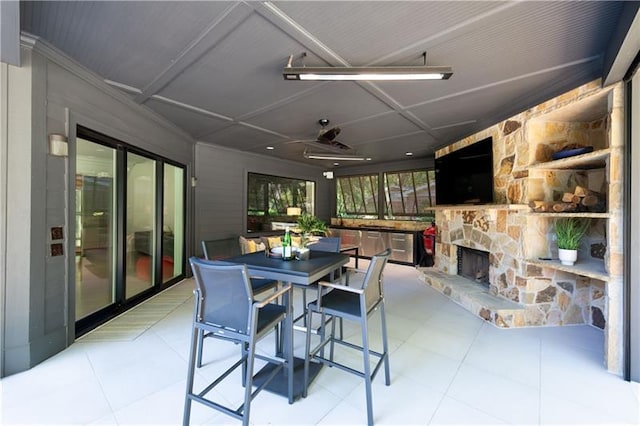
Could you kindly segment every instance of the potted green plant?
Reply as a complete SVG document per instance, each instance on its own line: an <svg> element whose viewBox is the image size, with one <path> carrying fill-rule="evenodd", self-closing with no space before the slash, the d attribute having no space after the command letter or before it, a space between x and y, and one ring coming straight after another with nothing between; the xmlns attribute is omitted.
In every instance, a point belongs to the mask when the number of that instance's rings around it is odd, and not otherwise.
<svg viewBox="0 0 640 426"><path fill-rule="evenodd" d="M586 220L573 217L567 218L556 219L554 228L557 239L558 250L559 252L558 257L563 265L573 265L577 259L577 251L580 245L582 239L586 233L589 227L589 222Z"/></svg>
<svg viewBox="0 0 640 426"><path fill-rule="evenodd" d="M303 238L302 244L305 248L312 235L321 235L323 236L327 234L328 227L324 222L313 215L304 213L305 214L300 215L297 221L297 230L301 233Z"/></svg>

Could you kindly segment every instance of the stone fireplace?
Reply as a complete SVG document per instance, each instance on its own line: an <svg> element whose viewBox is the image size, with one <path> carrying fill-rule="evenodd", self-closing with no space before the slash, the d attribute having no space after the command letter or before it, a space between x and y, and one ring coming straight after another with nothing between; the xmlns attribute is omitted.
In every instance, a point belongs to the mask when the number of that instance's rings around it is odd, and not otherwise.
<svg viewBox="0 0 640 426"><path fill-rule="evenodd" d="M560 271L547 269L527 262L527 232L533 223L522 210L528 207L508 205L441 208L436 210L436 221L438 228L435 261L435 267L423 271L425 282L447 295L478 316L502 328L580 324L590 324L600 328L604 327L603 321L595 321L594 310L601 319L600 312L604 312L604 281ZM484 285L479 285L475 278L480 278Z"/></svg>
<svg viewBox="0 0 640 426"><path fill-rule="evenodd" d="M624 241L625 229L622 222L624 175L624 93L622 85L602 86L601 81L595 80L436 151L438 157L489 137L493 137L494 175L494 205L435 206L435 219L438 229L434 268L419 268L420 275L426 283L485 320L503 328L587 324L603 330L605 338L605 361L609 370L621 374L623 365L624 317L623 313ZM532 201L556 201L579 185L607 195L606 213L578 213L590 221L591 229L580 251L585 263L579 267L567 267L556 263L557 245L553 237L553 221L566 213L529 211L528 203ZM458 274L458 245L489 252L489 290ZM577 158L566 158L551 164L552 154L573 141L594 147L593 163L586 164Z"/></svg>
<svg viewBox="0 0 640 426"><path fill-rule="evenodd" d="M462 276L480 285L489 289L489 252L470 248L458 245L457 248L457 269L458 275Z"/></svg>

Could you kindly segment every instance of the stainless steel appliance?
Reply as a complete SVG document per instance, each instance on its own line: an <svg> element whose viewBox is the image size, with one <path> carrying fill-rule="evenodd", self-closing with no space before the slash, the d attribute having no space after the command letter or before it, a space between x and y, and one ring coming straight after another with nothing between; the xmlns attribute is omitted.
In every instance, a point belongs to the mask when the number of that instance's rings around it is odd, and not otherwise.
<svg viewBox="0 0 640 426"><path fill-rule="evenodd" d="M340 236L343 244L354 244L359 246L359 255L366 257L370 257L388 248L392 250L390 261L412 264L416 263L414 241L414 232L395 232L387 230L380 230L363 228L362 230L337 228L330 228L330 235L336 237Z"/></svg>

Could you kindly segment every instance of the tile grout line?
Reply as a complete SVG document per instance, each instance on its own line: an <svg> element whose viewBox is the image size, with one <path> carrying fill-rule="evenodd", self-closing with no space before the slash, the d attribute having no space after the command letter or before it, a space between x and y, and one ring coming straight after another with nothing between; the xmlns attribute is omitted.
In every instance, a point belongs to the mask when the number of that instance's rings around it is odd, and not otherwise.
<svg viewBox="0 0 640 426"><path fill-rule="evenodd" d="M458 375L461 368L467 356L469 351L477 339L480 332L484 326L484 324L482 324L475 336L471 344L470 344L461 360L459 362L458 367L455 373L446 389L444 390L443 395L428 422L430 425L432 421L443 401L448 395L448 393L453 383ZM443 310L446 303L441 306L439 310Z"/></svg>

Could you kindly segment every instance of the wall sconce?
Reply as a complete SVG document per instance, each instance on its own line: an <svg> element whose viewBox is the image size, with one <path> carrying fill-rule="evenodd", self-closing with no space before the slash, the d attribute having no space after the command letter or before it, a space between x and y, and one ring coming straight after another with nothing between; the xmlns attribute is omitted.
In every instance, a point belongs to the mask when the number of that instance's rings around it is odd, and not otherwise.
<svg viewBox="0 0 640 426"><path fill-rule="evenodd" d="M288 207L286 212L287 216L297 216L301 215L301 211L302 212L300 207Z"/></svg>
<svg viewBox="0 0 640 426"><path fill-rule="evenodd" d="M49 143L49 153L50 155L66 157L68 156L68 140L66 136L62 134L53 133L49 135L48 141Z"/></svg>

